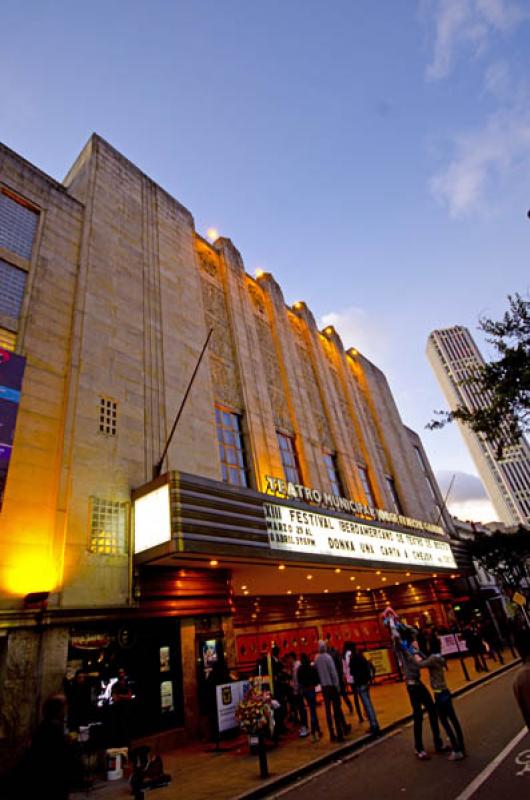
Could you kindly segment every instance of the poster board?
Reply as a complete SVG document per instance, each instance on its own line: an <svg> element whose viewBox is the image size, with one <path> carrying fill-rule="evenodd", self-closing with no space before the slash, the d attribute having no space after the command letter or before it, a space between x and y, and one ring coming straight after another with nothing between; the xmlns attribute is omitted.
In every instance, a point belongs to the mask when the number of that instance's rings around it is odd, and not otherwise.
<svg viewBox="0 0 530 800"><path fill-rule="evenodd" d="M376 677L391 674L395 671L390 654L389 648L379 648L381 649L370 650L366 650L363 655L370 661L374 668Z"/></svg>
<svg viewBox="0 0 530 800"><path fill-rule="evenodd" d="M218 729L220 733L239 727L239 723L235 717L236 708L240 701L242 701L249 688L249 681L237 681L231 683L223 684L216 687L216 698Z"/></svg>
<svg viewBox="0 0 530 800"><path fill-rule="evenodd" d="M441 653L443 656L457 654L458 652L467 653L467 646L461 634L448 634L439 636L441 647Z"/></svg>

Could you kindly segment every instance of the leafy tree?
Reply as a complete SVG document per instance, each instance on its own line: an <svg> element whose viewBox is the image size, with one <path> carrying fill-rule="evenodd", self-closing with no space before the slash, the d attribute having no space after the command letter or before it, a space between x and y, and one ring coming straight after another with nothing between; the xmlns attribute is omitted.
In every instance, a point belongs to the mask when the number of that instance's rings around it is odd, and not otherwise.
<svg viewBox="0 0 530 800"><path fill-rule="evenodd" d="M508 533L497 531L490 535L486 534L477 535L470 546L472 555L485 570L496 577L501 585L507 590L517 590L521 588L522 580L528 577L527 561L530 557L530 537L528 529L522 526L514 533Z"/></svg>
<svg viewBox="0 0 530 800"><path fill-rule="evenodd" d="M530 302L517 293L508 296L509 308L500 321L484 318L480 319L479 327L487 336L487 341L497 350L498 358L475 369L462 383L475 388L487 401L482 408L471 410L461 405L451 412L435 411L438 419L432 420L426 427L430 429L438 429L457 419L497 445L500 458L504 445L517 444L523 434L530 430Z"/></svg>

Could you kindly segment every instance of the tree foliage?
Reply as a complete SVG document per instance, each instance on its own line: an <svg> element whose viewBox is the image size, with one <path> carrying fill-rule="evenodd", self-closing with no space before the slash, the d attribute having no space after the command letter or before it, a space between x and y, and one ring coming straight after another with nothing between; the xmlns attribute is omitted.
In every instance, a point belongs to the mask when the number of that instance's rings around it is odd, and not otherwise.
<svg viewBox="0 0 530 800"><path fill-rule="evenodd" d="M451 412L435 411L437 417L426 426L430 429L438 429L453 421L458 420L497 445L501 456L503 446L517 443L523 434L530 430L530 302L517 293L508 296L509 308L500 321L480 318L479 327L487 336L487 340L495 349L498 357L476 369L462 383L476 389L487 400L483 407L471 410L461 405Z"/></svg>
<svg viewBox="0 0 530 800"><path fill-rule="evenodd" d="M527 561L530 557L530 531L522 526L514 533L508 533L497 531L490 535L478 535L471 545L472 555L485 570L496 577L504 588L515 590L520 589L522 578L528 578Z"/></svg>

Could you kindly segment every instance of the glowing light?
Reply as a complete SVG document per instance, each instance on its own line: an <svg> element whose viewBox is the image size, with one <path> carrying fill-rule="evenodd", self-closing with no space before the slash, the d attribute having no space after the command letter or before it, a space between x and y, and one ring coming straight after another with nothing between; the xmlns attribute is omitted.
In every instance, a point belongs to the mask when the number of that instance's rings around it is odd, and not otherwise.
<svg viewBox="0 0 530 800"><path fill-rule="evenodd" d="M242 589L243 591L247 589L247 585L242 585L241 587L241 591Z"/></svg>
<svg viewBox="0 0 530 800"><path fill-rule="evenodd" d="M377 570L376 573L376 575L380 575L381 574L381 570Z"/></svg>
<svg viewBox="0 0 530 800"><path fill-rule="evenodd" d="M213 227L209 227L207 231L207 238L212 242L219 238L219 233L217 229Z"/></svg>
<svg viewBox="0 0 530 800"><path fill-rule="evenodd" d="M213 559L209 561L210 565L211 566L217 566L219 562L215 559Z"/></svg>
<svg viewBox="0 0 530 800"><path fill-rule="evenodd" d="M309 574L305 576L307 580L311 580L313 579L313 575Z"/></svg>
<svg viewBox="0 0 530 800"><path fill-rule="evenodd" d="M324 593L328 593L329 591L328 589L324 589L323 591Z"/></svg>
<svg viewBox="0 0 530 800"><path fill-rule="evenodd" d="M329 336L333 334L334 332L334 330L332 326L329 326L324 329L324 333Z"/></svg>
<svg viewBox="0 0 530 800"><path fill-rule="evenodd" d="M435 578L437 577L437 573L434 573L433 572L432 577Z"/></svg>
<svg viewBox="0 0 530 800"><path fill-rule="evenodd" d="M291 595L292 594L292 590L288 589L286 593L289 595Z"/></svg>
<svg viewBox="0 0 530 800"><path fill-rule="evenodd" d="M262 278L265 274L264 270L263 270L259 268L254 271L255 278L258 279Z"/></svg>
<svg viewBox="0 0 530 800"><path fill-rule="evenodd" d="M280 564L279 566L278 564L278 569L281 570L285 570L286 568L285 564Z"/></svg>
<svg viewBox="0 0 530 800"><path fill-rule="evenodd" d="M406 572L406 577L410 577L411 573L410 572Z"/></svg>
<svg viewBox="0 0 530 800"><path fill-rule="evenodd" d="M293 306L295 309L299 309L303 308L304 304L303 302L299 301L298 301L294 303Z"/></svg>
<svg viewBox="0 0 530 800"><path fill-rule="evenodd" d="M21 596L37 592L49 592L57 588L58 578L57 566L53 561L50 555L40 550L28 552L22 550L12 553L5 568L2 582L8 593Z"/></svg>
<svg viewBox="0 0 530 800"><path fill-rule="evenodd" d="M350 576L350 581L354 581L355 580L355 576Z"/></svg>
<svg viewBox="0 0 530 800"><path fill-rule="evenodd" d="M384 582L388 581L387 580L387 579L384 575L382 578L383 583Z"/></svg>
<svg viewBox="0 0 530 800"><path fill-rule="evenodd" d="M334 571L336 572L334 573L338 573L337 574L341 572L341 568L336 567Z"/></svg>
<svg viewBox="0 0 530 800"><path fill-rule="evenodd" d="M399 581L395 581L395 585L398 586L399 585Z"/></svg>
<svg viewBox="0 0 530 800"><path fill-rule="evenodd" d="M248 589L247 591L246 589L244 592L244 595L248 595L249 593Z"/></svg>

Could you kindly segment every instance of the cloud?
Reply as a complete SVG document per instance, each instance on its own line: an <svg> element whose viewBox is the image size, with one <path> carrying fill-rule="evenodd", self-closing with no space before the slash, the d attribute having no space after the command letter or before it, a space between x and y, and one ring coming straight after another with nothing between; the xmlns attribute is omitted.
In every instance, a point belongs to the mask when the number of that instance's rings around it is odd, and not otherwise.
<svg viewBox="0 0 530 800"><path fill-rule="evenodd" d="M446 504L450 513L462 520L486 523L491 521L498 520L498 516L488 498L482 483L476 475L458 471L454 472L443 470L435 474L443 496L445 497L454 473L455 479Z"/></svg>
<svg viewBox="0 0 530 800"><path fill-rule="evenodd" d="M496 34L509 34L529 16L528 11L523 9L515 0L435 0L434 21L434 45L432 59L426 70L428 80L441 80L448 76L461 50L471 51L472 56L476 57L485 50L491 38Z"/></svg>
<svg viewBox="0 0 530 800"><path fill-rule="evenodd" d="M485 210L487 198L490 192L497 184L520 168L522 164L530 161L530 114L528 104L518 103L511 108L506 108L492 114L482 127L474 131L458 135L453 142L453 152L447 165L436 173L430 180L430 190L437 201L448 208L450 215L455 218L464 216L479 210Z"/></svg>
<svg viewBox="0 0 530 800"><path fill-rule="evenodd" d="M353 347L375 363L379 365L386 360L390 347L390 338L384 330L380 321L376 319L374 315L359 307L351 306L339 311L333 311L322 315L318 321L319 326L323 328L331 324L340 336L346 349Z"/></svg>

